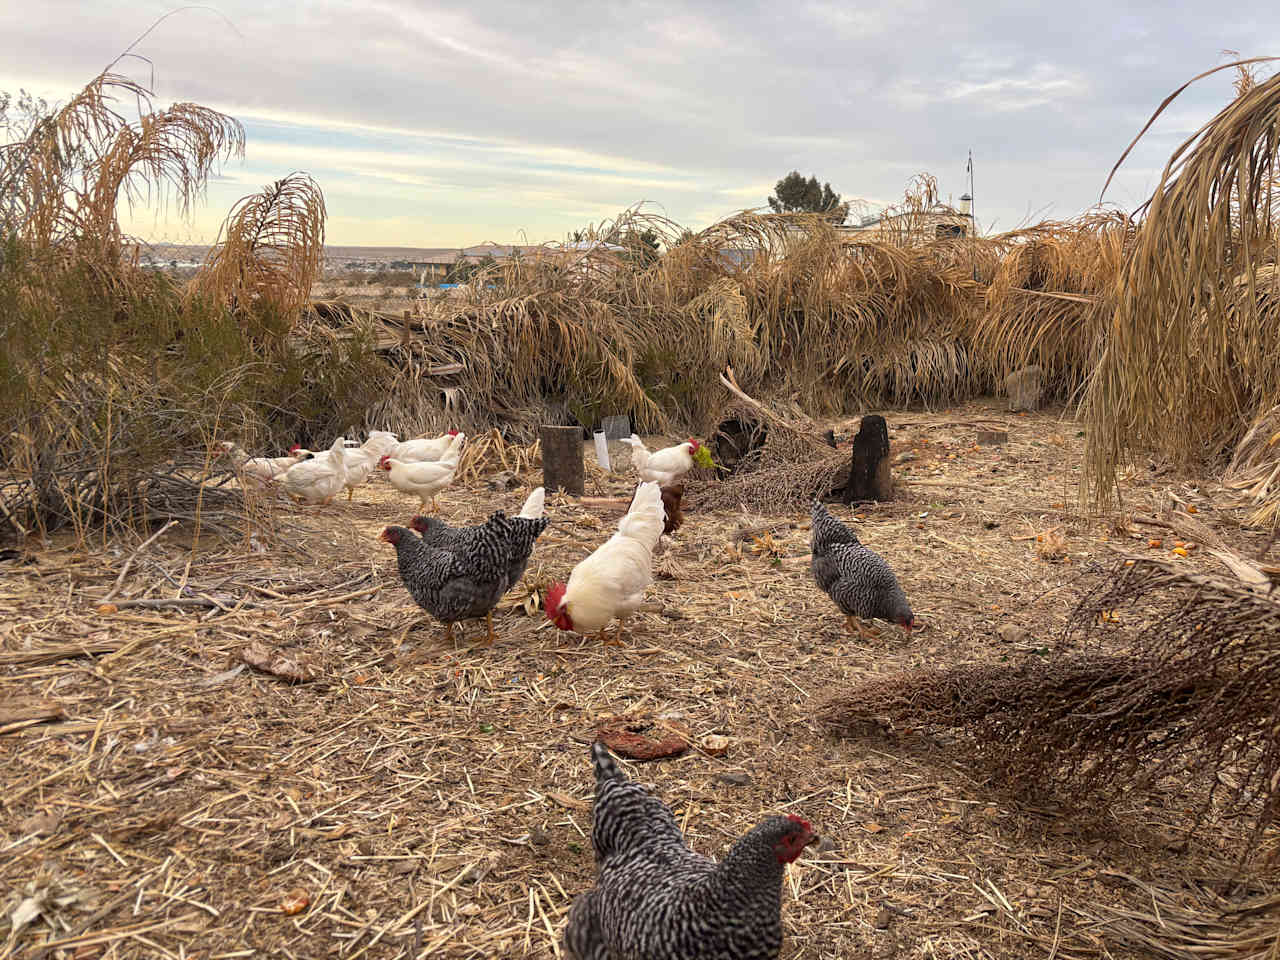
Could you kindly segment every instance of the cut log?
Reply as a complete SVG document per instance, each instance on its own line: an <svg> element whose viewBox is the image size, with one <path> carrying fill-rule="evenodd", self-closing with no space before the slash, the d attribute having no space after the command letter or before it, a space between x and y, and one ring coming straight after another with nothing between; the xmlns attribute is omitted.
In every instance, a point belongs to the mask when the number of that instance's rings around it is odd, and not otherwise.
<svg viewBox="0 0 1280 960"><path fill-rule="evenodd" d="M544 488L548 494L560 490L574 496L583 495L585 481L581 427L543 425L540 430L544 475Z"/></svg>
<svg viewBox="0 0 1280 960"><path fill-rule="evenodd" d="M852 458L849 476L841 498L845 504L863 501L887 501L893 499L893 488L889 457L890 449L886 420L880 415L869 415L862 418L859 430L852 443Z"/></svg>

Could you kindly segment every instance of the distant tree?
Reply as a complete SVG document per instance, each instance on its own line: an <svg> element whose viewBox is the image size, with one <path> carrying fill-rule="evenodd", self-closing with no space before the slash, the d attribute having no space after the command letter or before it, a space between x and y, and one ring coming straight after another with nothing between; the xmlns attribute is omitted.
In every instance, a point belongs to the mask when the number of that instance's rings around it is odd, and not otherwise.
<svg viewBox="0 0 1280 960"><path fill-rule="evenodd" d="M842 222L847 217L849 204L841 202L841 195L833 191L829 183L820 185L815 175L806 180L798 171L793 171L775 183L775 195L768 197L768 204L775 213L826 213L833 222Z"/></svg>
<svg viewBox="0 0 1280 960"><path fill-rule="evenodd" d="M646 229L642 231L631 231L623 239L622 245L627 248L626 257L638 267L642 269L659 259L660 245L658 234L652 229Z"/></svg>

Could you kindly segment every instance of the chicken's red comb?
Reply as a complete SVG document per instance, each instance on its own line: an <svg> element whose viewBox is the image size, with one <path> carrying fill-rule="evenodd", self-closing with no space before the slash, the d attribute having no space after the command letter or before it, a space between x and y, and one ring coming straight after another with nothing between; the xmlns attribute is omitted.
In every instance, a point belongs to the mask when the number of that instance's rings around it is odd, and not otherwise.
<svg viewBox="0 0 1280 960"><path fill-rule="evenodd" d="M390 460L390 455L386 454L381 457L379 461L379 468L387 468L388 461Z"/></svg>
<svg viewBox="0 0 1280 960"><path fill-rule="evenodd" d="M459 431L456 429L451 429L446 432L450 437L454 437L458 435Z"/></svg>
<svg viewBox="0 0 1280 960"><path fill-rule="evenodd" d="M302 448L300 443L296 443L289 448L288 453L292 454L297 452Z"/></svg>
<svg viewBox="0 0 1280 960"><path fill-rule="evenodd" d="M549 617L553 618L559 607L567 590L567 585L563 583L555 583L549 588L545 598L545 609Z"/></svg>
<svg viewBox="0 0 1280 960"><path fill-rule="evenodd" d="M793 814L789 814L787 819L800 826L805 830L812 833L812 828L809 822L798 816Z"/></svg>

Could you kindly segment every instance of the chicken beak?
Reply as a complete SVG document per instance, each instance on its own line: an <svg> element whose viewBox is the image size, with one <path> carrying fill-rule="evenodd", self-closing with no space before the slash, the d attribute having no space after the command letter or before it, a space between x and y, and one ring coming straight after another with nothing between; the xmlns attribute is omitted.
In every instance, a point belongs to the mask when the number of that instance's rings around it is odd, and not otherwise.
<svg viewBox="0 0 1280 960"><path fill-rule="evenodd" d="M804 844L804 846L815 846L819 844L821 838L817 833L810 832L807 839Z"/></svg>

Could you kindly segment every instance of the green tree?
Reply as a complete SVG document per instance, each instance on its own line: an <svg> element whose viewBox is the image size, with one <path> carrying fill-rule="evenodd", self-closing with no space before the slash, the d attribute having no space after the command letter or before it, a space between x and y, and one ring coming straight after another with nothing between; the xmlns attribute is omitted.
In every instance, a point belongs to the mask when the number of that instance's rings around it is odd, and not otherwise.
<svg viewBox="0 0 1280 960"><path fill-rule="evenodd" d="M794 170L775 184L775 195L768 197L768 204L775 213L825 213L835 222L841 222L847 217L849 204L841 202L841 195L832 190L830 183L820 184L815 175L806 180L798 171Z"/></svg>

